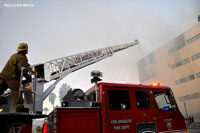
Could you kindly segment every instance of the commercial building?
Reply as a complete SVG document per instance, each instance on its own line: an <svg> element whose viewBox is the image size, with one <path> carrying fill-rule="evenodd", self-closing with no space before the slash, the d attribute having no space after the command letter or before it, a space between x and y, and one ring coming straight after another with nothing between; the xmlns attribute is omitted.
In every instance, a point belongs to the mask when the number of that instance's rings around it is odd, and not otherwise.
<svg viewBox="0 0 200 133"><path fill-rule="evenodd" d="M138 67L139 79L142 84L150 84L154 82L161 82L165 85L171 87L174 93L176 100L181 111L183 115L187 116L193 116L196 121L200 121L200 24L198 24L193 27L173 40L154 51L147 56L138 61L137 65Z"/></svg>

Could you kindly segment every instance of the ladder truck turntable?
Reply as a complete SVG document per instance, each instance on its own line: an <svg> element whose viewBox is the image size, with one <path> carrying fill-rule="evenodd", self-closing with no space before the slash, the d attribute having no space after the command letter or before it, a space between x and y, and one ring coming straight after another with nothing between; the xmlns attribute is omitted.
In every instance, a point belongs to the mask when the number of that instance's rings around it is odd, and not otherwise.
<svg viewBox="0 0 200 133"><path fill-rule="evenodd" d="M154 133L158 132L165 133L186 133L187 129L183 117L178 108L171 90L169 87L162 86L142 85L105 83L101 82L99 83L102 73L98 71L93 71L91 75L94 77L90 81L96 85L84 92L80 89L70 89L63 99L62 106L54 109L48 116L43 114L42 115L43 106L43 102L54 89L55 87L64 77L73 72L111 56L117 52L139 44L139 41L136 40L132 43L122 44L77 54L49 61L31 66L28 70L30 75L32 75L32 82L28 84L22 84L23 76L21 73L20 88L20 94L23 94L25 107L29 108L29 113L24 113L14 112L12 104L8 104L8 106L3 106L7 112L0 112L0 132L5 133L32 133L32 119L43 118L47 117L47 121L48 129L43 129L44 132L48 130L48 133L79 133L77 132L86 133L112 133L116 132L133 133ZM44 91L44 84L50 82L50 81L54 82ZM10 96L6 102L12 103L12 99ZM27 68L22 68L22 73Z"/></svg>

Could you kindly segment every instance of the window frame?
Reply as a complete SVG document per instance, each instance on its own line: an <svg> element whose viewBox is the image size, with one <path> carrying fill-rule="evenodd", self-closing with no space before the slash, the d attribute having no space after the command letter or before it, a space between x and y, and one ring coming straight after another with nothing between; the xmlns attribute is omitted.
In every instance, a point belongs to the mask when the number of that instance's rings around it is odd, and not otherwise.
<svg viewBox="0 0 200 133"><path fill-rule="evenodd" d="M151 106L150 97L148 92L143 90L139 90L135 91L135 96L136 105L137 109L142 110L146 110L151 108ZM145 102L146 104L146 101L148 101L148 104L145 105L149 105L145 107L139 107L137 102L138 102L137 98L137 94L136 93L142 93L143 92L144 93L143 97L144 95L149 99L147 100L145 98Z"/></svg>
<svg viewBox="0 0 200 133"><path fill-rule="evenodd" d="M119 90L115 89L117 90L111 89L113 90L108 90L108 106L109 110L116 111L127 111L131 110L131 106L130 93L128 90ZM113 91L118 92L115 94L113 93L112 96L116 97L115 98L111 100L111 94L113 92L115 92ZM117 100L116 95L118 95L117 93L119 93L119 95L118 99ZM114 105L115 103L115 107L112 107L112 105ZM125 96L122 96L122 94L123 92L124 93L123 95ZM123 106L126 105L127 105L127 107ZM114 101L117 103L112 102ZM123 98L125 97L126 99ZM123 103L118 103L121 102ZM128 94L125 94L126 93Z"/></svg>

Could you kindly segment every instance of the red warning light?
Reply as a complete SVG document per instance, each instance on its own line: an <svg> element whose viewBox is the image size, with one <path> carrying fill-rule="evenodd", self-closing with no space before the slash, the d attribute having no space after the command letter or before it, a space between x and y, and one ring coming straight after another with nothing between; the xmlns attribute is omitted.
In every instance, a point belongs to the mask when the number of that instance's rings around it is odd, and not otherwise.
<svg viewBox="0 0 200 133"><path fill-rule="evenodd" d="M161 86L163 84L161 83L153 83L152 86Z"/></svg>

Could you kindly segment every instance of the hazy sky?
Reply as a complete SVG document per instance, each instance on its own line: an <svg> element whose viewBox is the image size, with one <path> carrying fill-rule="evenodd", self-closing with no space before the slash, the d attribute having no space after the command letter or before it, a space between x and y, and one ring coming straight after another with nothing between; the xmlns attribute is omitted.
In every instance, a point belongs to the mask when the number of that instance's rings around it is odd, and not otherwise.
<svg viewBox="0 0 200 133"><path fill-rule="evenodd" d="M28 57L30 64L35 64L46 61L99 48L131 42L137 39L140 41L140 50L138 46L127 49L116 54L112 57L68 75L58 86L54 92L57 93L61 84L66 83L75 88L81 88L85 90L91 86L90 81L90 72L95 69L99 70L103 72L103 81L111 82L132 83L139 83L136 64L139 59L173 39L198 23L197 17L200 13L200 0L108 0L44 0L40 1L36 0L0 0L0 70L4 67L9 57L16 52L18 43L25 42L29 44L29 52Z"/></svg>

